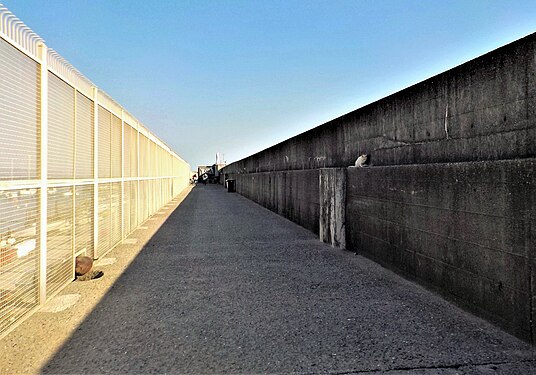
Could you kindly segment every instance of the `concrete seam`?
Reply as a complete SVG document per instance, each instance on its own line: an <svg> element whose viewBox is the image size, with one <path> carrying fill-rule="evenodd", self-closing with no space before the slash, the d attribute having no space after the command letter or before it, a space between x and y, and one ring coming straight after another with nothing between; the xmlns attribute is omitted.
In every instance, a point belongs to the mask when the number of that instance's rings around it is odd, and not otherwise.
<svg viewBox="0 0 536 375"><path fill-rule="evenodd" d="M384 202L392 203L407 206L419 207L436 209L446 211L451 211L458 212L475 215L506 219L516 219L516 216L509 216L495 215L490 213L486 213L470 211L465 210L448 208L436 206L421 204L412 203L400 201L392 200L370 196L355 194L351 196L357 198L362 198Z"/></svg>
<svg viewBox="0 0 536 375"><path fill-rule="evenodd" d="M446 239L450 240L457 241L478 247L501 253L525 259L525 256L506 250L485 245L455 237L442 234L415 227L411 227L398 222L391 221L380 217L368 215L363 215L364 217L376 219L388 223L393 224L399 227L436 236ZM394 243L393 246L398 247ZM388 241L383 240L387 243ZM361 233L368 234L363 232Z"/></svg>
<svg viewBox="0 0 536 375"><path fill-rule="evenodd" d="M440 259L431 257L423 253L415 252L415 255L417 255L427 259L433 260L437 262L442 264L443 266L458 270L465 273L469 275L473 275L486 280L493 283L497 281L483 275L472 272L466 269L461 268L448 263ZM381 238L360 231L359 233L364 235L378 240L391 245L395 247L406 251L410 253L414 252L414 250L408 249L403 247L397 246ZM529 291L525 291L521 289L514 288L507 284L503 287L505 288L517 291L524 293L531 292Z"/></svg>
<svg viewBox="0 0 536 375"><path fill-rule="evenodd" d="M534 346L535 342L533 324L533 318L534 320L533 311L533 300L534 292L533 288L532 271L532 267L533 259L532 252L530 246L530 242L532 237L531 229L531 225L530 214L527 213L524 221L528 232L526 238L525 249L528 259L528 268L529 302L529 323L530 341ZM530 87L528 66L529 65L525 64L525 70L526 68L525 77L526 81L525 88L525 96L529 96L529 85ZM529 106L527 100L526 111L526 121L530 120L529 119ZM534 203L531 205L534 206Z"/></svg>
<svg viewBox="0 0 536 375"><path fill-rule="evenodd" d="M526 215L528 216L525 220L527 231L525 249L527 253L528 261L528 268L529 302L529 321L530 341L533 345L535 342L533 325L534 313L533 309L534 307L533 301L534 297L533 278L532 272L533 270L533 256L530 245L532 236L531 229L531 224L530 215Z"/></svg>
<svg viewBox="0 0 536 375"><path fill-rule="evenodd" d="M418 163L398 164L393 164L389 163L385 164L370 165L370 167L374 167L374 169L381 168L419 167L428 166L439 164L457 164L470 163L475 164L479 163L500 162L505 162L518 161L528 159L534 159L534 156L504 156L498 159L477 159L479 160L456 159L444 161L439 161L429 162L423 161ZM302 172L306 173L311 171L315 171L324 168L347 168L350 166L346 165L336 164L324 167L318 167L302 169L293 169L293 168L273 170L247 171L238 174L246 175L255 174L271 174L275 172ZM477 138L485 138L490 136L516 132L521 131L534 130L534 127L528 127L512 130L479 135L474 137L470 137L458 138L449 136L449 140L467 140ZM445 142L444 138L435 140L423 142L406 142L401 146L385 147L380 149L376 149L373 151L379 151L392 150L403 147L407 145L418 145L442 142ZM381 137L382 139L392 140L391 138ZM369 139L364 139L363 141L371 140ZM393 141L397 143L401 141Z"/></svg>
<svg viewBox="0 0 536 375"><path fill-rule="evenodd" d="M437 143L445 141L445 138L434 139L427 141L404 141L398 140L384 136L380 137L374 137L376 138L380 138L394 142L399 143L390 147L383 147L374 150L377 151L391 150L411 145L419 145ZM527 127L505 130L479 134L478 135L461 137L453 137L449 135L448 140L468 140L480 138L485 138L490 136L499 135L523 131L532 130L534 129L534 126L527 126Z"/></svg>

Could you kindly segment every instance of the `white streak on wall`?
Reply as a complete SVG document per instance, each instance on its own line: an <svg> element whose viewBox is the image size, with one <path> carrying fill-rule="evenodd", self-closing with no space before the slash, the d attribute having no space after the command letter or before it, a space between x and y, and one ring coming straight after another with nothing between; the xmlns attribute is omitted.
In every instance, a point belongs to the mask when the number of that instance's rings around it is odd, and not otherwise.
<svg viewBox="0 0 536 375"><path fill-rule="evenodd" d="M325 168L320 170L319 179L319 201L320 205L319 232L319 236L321 241L329 244L333 247L345 248L345 216L346 194L346 173L345 169L339 168Z"/></svg>
<svg viewBox="0 0 536 375"><path fill-rule="evenodd" d="M445 116L444 127L447 141L449 139L448 130L448 104L447 102Z"/></svg>

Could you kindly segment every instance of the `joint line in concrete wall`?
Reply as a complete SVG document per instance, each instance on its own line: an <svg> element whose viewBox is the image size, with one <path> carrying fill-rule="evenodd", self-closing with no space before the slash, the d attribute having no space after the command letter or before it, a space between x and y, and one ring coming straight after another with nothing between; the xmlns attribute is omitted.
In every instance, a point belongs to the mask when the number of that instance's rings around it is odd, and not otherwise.
<svg viewBox="0 0 536 375"><path fill-rule="evenodd" d="M448 130L448 104L447 102L445 116L444 126L446 135L446 139L448 140L449 139Z"/></svg>
<svg viewBox="0 0 536 375"><path fill-rule="evenodd" d="M532 344L536 344L534 334L534 299L533 272L533 253L530 248L530 244L527 244L526 249L528 256L528 274L529 298L529 329L530 339ZM530 225L527 225L528 234L527 238L532 238L531 227ZM525 221L530 224L530 216L528 220Z"/></svg>

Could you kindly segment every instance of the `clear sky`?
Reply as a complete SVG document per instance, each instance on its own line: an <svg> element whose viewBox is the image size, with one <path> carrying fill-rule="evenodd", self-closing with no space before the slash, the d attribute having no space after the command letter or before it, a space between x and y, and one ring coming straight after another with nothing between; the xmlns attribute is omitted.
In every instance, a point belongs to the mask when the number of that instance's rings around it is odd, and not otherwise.
<svg viewBox="0 0 536 375"><path fill-rule="evenodd" d="M501 46L536 31L536 0L356 0L352 1L236 0L144 0L0 0L8 8L81 72L129 111L193 166L215 163L215 152L223 153L228 163L240 159Z"/></svg>

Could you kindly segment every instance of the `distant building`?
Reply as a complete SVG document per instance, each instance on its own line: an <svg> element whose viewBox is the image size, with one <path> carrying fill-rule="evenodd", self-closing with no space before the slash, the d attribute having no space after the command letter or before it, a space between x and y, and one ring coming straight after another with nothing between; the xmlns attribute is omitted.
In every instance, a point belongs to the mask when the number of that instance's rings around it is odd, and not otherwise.
<svg viewBox="0 0 536 375"><path fill-rule="evenodd" d="M202 175L206 174L208 183L220 183L220 170L227 165L223 159L223 157L220 153L216 153L216 164L210 165L211 166L205 165L198 166L198 178L201 183L203 178Z"/></svg>

